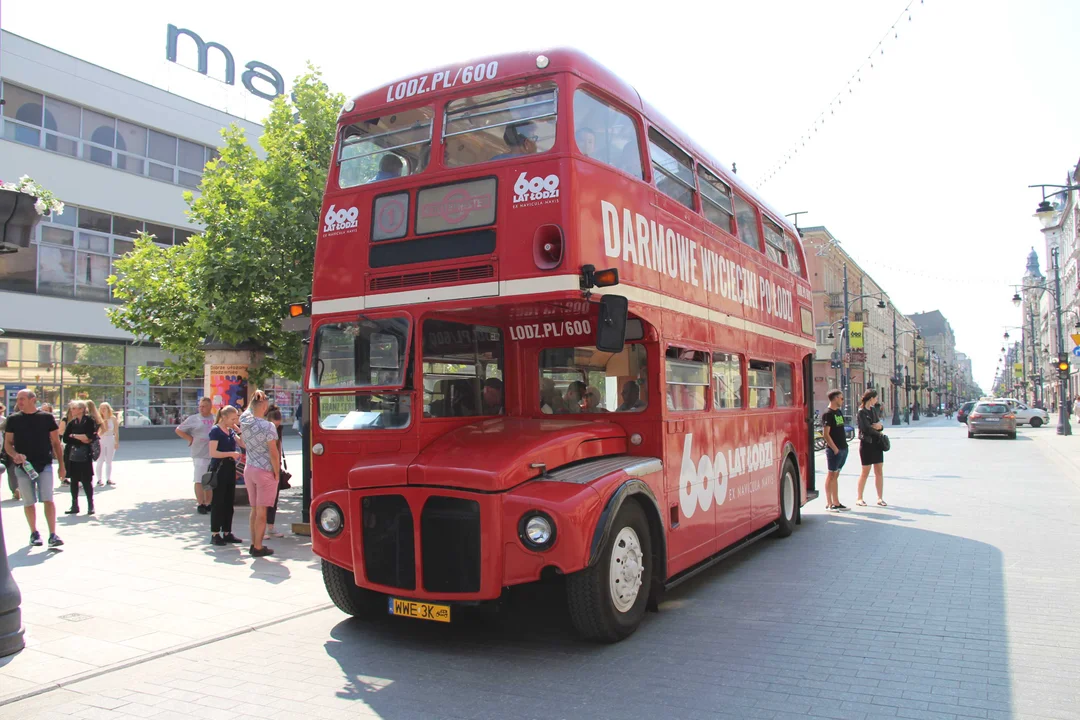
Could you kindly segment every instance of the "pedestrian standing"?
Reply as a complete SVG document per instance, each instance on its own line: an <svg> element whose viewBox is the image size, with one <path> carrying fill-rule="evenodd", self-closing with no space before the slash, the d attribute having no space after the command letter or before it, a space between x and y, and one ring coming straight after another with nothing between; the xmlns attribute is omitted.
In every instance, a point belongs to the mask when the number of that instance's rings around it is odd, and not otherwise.
<svg viewBox="0 0 1080 720"><path fill-rule="evenodd" d="M4 438L5 451L10 458L18 481L26 518L31 531L30 542L31 546L41 546L42 542L36 523L36 502L42 502L49 531L49 547L57 547L64 544L56 533L56 511L53 499L53 483L52 461L54 457L58 459L60 472L64 473L63 453L56 421L52 414L40 412L36 406L36 394L29 389L18 391L16 403L19 412L9 417L5 425Z"/></svg>
<svg viewBox="0 0 1080 720"><path fill-rule="evenodd" d="M269 407L269 402L265 394L258 390L249 404L249 412L240 420L246 451L244 478L251 507L250 524L252 543L248 550L253 557L265 557L273 554L273 550L262 545L267 522L267 509L275 505L280 471L280 449L277 438L277 429L265 417Z"/></svg>
<svg viewBox="0 0 1080 720"><path fill-rule="evenodd" d="M194 491L197 502L197 510L199 514L208 514L211 508L213 491L210 487L203 485L202 478L209 470L211 459L209 448L209 432L216 425L211 398L205 396L199 400L197 413L190 415L175 429L175 433L188 442L194 470Z"/></svg>
<svg viewBox="0 0 1080 720"><path fill-rule="evenodd" d="M21 497L18 485L18 480L15 474L10 458L7 454L3 440L3 434L6 426L7 418L5 413L6 409L3 404L0 404L0 474L6 475L8 487L12 494L14 500L19 501Z"/></svg>
<svg viewBox="0 0 1080 720"><path fill-rule="evenodd" d="M107 402L102 402L99 408L101 423L99 434L100 446L100 455L97 461L96 469L97 483L100 487L103 483L102 477L106 478L109 486L115 486L112 476L113 459L119 446L119 429L117 419L111 405ZM102 472L104 466L105 476Z"/></svg>
<svg viewBox="0 0 1080 720"><path fill-rule="evenodd" d="M75 400L70 403L71 419L67 422L62 436L65 444L70 447L67 458L67 466L70 483L72 501L71 508L64 514L76 514L80 513L79 500L79 487L81 483L88 505L88 515L95 515L93 492L93 471L92 444L97 438L98 424L90 414L86 402L81 400Z"/></svg>
<svg viewBox="0 0 1080 720"><path fill-rule="evenodd" d="M825 483L826 499L826 509L832 511L846 511L850 509L841 504L838 498L838 478L848 456L848 448L843 410L844 397L842 391L835 389L828 393L829 407L822 417L822 421L826 446L827 474Z"/></svg>
<svg viewBox="0 0 1080 720"><path fill-rule="evenodd" d="M61 485L69 485L69 479L67 473L68 462L70 447L65 444L62 449L64 462L60 466ZM58 429L60 437L63 437L67 424L71 419L72 413L70 404L59 421ZM45 404L41 407L44 411Z"/></svg>
<svg viewBox="0 0 1080 720"><path fill-rule="evenodd" d="M284 534L276 530L275 526L276 516L282 488L281 476L279 472L279 479L273 505L267 509L266 529L264 533L264 538L283 538ZM283 413L277 405L270 405L266 413L265 419L271 423L275 428L277 436L277 446L280 454L282 465L284 465L283 434Z"/></svg>
<svg viewBox="0 0 1080 720"><path fill-rule="evenodd" d="M232 531L232 524L234 513L237 469L236 464L241 458L242 454L237 447L244 447L244 442L237 433L239 413L233 406L227 405L218 411L215 424L210 430L208 436L208 451L210 459L209 471L216 480L210 511L211 520L212 544L218 546L243 543Z"/></svg>
<svg viewBox="0 0 1080 720"><path fill-rule="evenodd" d="M872 467L874 472L877 495L877 505L884 507L888 505L883 499L883 462L884 448L882 436L883 427L877 412L878 399L876 390L868 390L863 394L857 417L860 434L860 457L862 466L858 483L856 505L866 507L863 497L864 488Z"/></svg>

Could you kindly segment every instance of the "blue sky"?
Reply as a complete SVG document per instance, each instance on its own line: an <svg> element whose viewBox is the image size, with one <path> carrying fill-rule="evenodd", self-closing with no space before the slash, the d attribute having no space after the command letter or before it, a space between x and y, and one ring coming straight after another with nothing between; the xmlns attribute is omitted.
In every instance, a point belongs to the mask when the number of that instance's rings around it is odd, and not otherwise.
<svg viewBox="0 0 1080 720"><path fill-rule="evenodd" d="M907 0L841 0L821 2L668 2L655 6L589 1L500 5L415 1L400 6L324 2L237 4L191 1L186 4L7 0L2 7L4 29L194 99L259 121L266 108L241 89L229 88L164 60L167 23L187 27L230 48L239 65L259 59L293 78L309 60L322 68L332 87L350 95L433 66L505 51L575 45L605 63L718 159L737 162L740 176L757 181L802 135L888 30L883 50L797 156L759 191L782 212L807 210L801 225L825 225L907 314L940 308L954 327L959 349L973 357L976 380L989 388L1004 326L1020 322L1009 284L1019 282L1032 244L1046 263L1039 225L1031 216L1040 197L1028 184L1058 182L1080 158L1080 94L1069 79L1080 65L1080 3L1070 0L924 0L891 28Z"/></svg>

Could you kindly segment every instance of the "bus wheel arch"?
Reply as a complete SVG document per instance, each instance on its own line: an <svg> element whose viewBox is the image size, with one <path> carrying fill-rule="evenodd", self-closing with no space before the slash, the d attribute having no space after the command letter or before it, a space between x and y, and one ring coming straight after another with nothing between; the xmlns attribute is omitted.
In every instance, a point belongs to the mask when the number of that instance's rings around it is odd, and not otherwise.
<svg viewBox="0 0 1080 720"><path fill-rule="evenodd" d="M659 506L652 492L644 482L633 478L625 482L612 494L598 520L586 568L567 576L567 599L572 621L579 634L588 639L604 642L615 642L633 634L647 610L656 610L663 587L666 564L666 546ZM641 588L631 599L616 597L620 564L628 560L632 566L640 562L646 565L636 578Z"/></svg>

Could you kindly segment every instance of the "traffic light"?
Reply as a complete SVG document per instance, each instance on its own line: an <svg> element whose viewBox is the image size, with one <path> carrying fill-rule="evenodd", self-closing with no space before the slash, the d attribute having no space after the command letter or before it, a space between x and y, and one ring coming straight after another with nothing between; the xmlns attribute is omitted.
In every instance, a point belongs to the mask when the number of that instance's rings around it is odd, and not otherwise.
<svg viewBox="0 0 1080 720"><path fill-rule="evenodd" d="M1063 354L1058 356L1057 367L1059 371L1059 374L1062 379L1068 379L1070 368L1070 364L1066 355Z"/></svg>

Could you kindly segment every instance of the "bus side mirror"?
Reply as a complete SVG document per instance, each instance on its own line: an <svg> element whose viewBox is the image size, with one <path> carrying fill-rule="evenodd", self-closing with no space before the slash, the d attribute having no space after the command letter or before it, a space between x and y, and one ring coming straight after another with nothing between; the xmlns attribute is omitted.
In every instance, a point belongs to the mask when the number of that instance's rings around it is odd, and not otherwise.
<svg viewBox="0 0 1080 720"><path fill-rule="evenodd" d="M598 324L595 344L598 350L605 352L618 353L623 351L625 343L628 306L628 301L626 297L617 295L604 295L601 299L598 318Z"/></svg>

